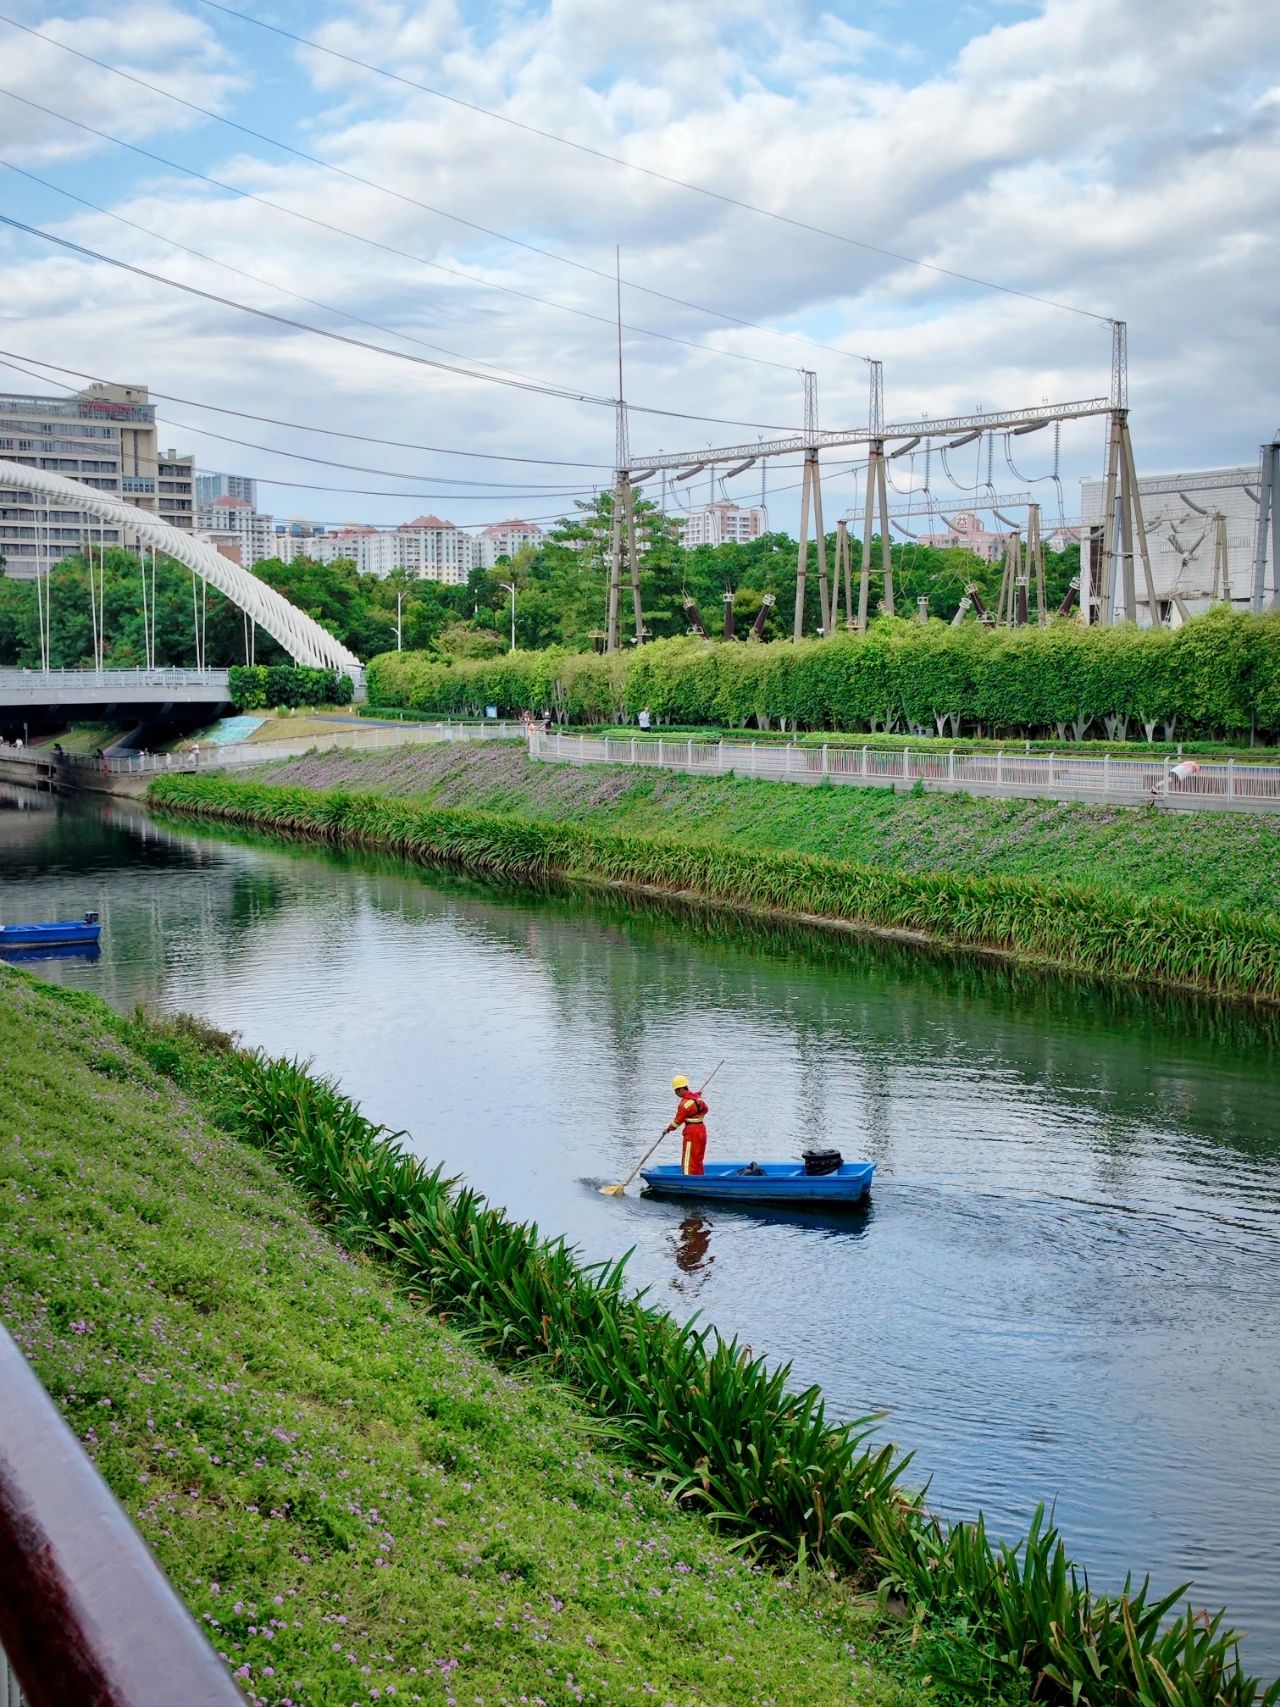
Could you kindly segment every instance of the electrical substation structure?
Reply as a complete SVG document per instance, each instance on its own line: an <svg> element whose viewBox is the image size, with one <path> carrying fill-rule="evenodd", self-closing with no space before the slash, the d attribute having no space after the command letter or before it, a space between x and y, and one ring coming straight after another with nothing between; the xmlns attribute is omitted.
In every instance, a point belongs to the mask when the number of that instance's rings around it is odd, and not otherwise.
<svg viewBox="0 0 1280 1707"><path fill-rule="evenodd" d="M881 611L895 614L892 533L911 538L910 520L935 514L953 528L949 513L964 507L956 498L938 500L928 487L929 461L981 440L987 444L987 480L968 505L993 513L1007 530L1002 583L995 611L987 612L975 587L967 588L957 622L972 610L981 620L1010 627L1067 614L1078 601L1084 622L1107 625L1127 621L1159 625L1170 618L1170 601L1157 598L1129 424L1127 325L1113 320L1108 395L1017 409L885 423L882 363L868 358L870 390L867 427L826 431L819 427L815 374L804 370L804 424L800 433L704 449L632 456L624 403L619 403L610 551L607 650L620 647L622 587L629 570L636 644L645 638L635 520L635 489L657 473L673 485L721 468L723 481L759 464L762 478L771 459L800 455L803 471L792 638L804 635L812 519L819 595L819 632L830 634L843 623L848 631L866 631L875 581ZM1050 612L1045 591L1043 506L1029 493L998 494L992 483L992 446L1001 437L1010 469L1012 440L1055 427L1055 484L1061 425L1092 417L1106 421L1103 515L1093 531L1093 573L1074 583L1056 612ZM1274 565L1280 552L1280 440L1262 449L1251 608L1276 602L1280 584ZM834 561L828 574L820 453L850 447L866 450L864 500L837 519ZM926 456L925 486L903 507L889 508L889 464L913 452ZM851 534L860 529L862 547L856 604L853 599ZM1227 588L1225 542L1219 527L1216 589ZM1273 566L1270 601L1264 583L1268 558Z"/></svg>

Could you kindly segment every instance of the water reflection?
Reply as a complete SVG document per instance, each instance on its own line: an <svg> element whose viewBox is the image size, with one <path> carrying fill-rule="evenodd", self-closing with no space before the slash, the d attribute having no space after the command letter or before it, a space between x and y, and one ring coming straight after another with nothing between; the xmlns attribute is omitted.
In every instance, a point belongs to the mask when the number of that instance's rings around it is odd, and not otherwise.
<svg viewBox="0 0 1280 1707"><path fill-rule="evenodd" d="M687 1215L680 1223L677 1232L672 1238L675 1263L679 1274L673 1285L686 1296L695 1296L700 1289L694 1277L703 1276L715 1259L709 1252L712 1231L711 1224L702 1214Z"/></svg>
<svg viewBox="0 0 1280 1707"><path fill-rule="evenodd" d="M1198 1603L1226 1603L1250 1631L1255 1666L1280 1664L1280 1622L1269 1587L1280 1578L1280 1458L1273 1445L1280 1377L1273 1351L1280 1300L1280 1139L1275 1091L1280 1019L1241 1006L1163 996L890 944L734 923L676 905L661 912L609 897L534 896L245 835L203 831L117 806L0 815L0 878L7 917L103 915L101 962L49 964L47 976L102 992L120 1007L187 1008L274 1051L313 1056L375 1114L498 1201L603 1260L634 1246L631 1276L678 1313L696 1313L822 1386L839 1416L883 1410L945 1511L988 1510L997 1529L1021 1529L1037 1499L1054 1499L1070 1544L1102 1586L1149 1565L1162 1585L1194 1577ZM725 1056L713 1103L712 1153L788 1157L817 1140L878 1163L874 1207L853 1218L603 1197L589 1184L624 1178L668 1116L671 1071L700 1075Z"/></svg>

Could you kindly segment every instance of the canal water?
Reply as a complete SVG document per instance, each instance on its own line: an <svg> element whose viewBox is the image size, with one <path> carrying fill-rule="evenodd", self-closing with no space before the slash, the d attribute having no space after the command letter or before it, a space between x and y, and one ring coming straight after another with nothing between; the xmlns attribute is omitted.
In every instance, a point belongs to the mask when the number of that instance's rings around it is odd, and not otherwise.
<svg viewBox="0 0 1280 1707"><path fill-rule="evenodd" d="M601 1258L633 1248L631 1275L660 1306L706 1319L821 1386L838 1417L878 1412L945 1514L985 1512L997 1533L1016 1536L1043 1499L1099 1588L1149 1570L1162 1590L1190 1579L1195 1605L1225 1606L1247 1633L1245 1660L1269 1678L1280 1671L1280 1104L1277 1019L890 945L785 932L604 898L536 895L422 873L406 866L159 821L125 805L63 805L0 791L0 917L13 922L99 911L105 923L101 958L41 962L43 976L100 993L117 1006L191 1011L271 1051L310 1057L422 1155L462 1172L491 1198ZM597 1185L622 1178L669 1118L674 1070L697 1082L724 1058L709 1095L712 1157L786 1157L817 1141L878 1164L872 1209L844 1223L601 1197Z"/></svg>

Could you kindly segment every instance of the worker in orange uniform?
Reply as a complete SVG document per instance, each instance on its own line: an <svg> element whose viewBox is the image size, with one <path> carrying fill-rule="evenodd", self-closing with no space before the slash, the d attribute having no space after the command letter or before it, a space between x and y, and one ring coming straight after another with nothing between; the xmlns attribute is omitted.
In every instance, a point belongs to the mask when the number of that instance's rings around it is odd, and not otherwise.
<svg viewBox="0 0 1280 1707"><path fill-rule="evenodd" d="M665 1130L669 1133L682 1128L682 1172L686 1175L703 1175L707 1133L704 1116L708 1113L708 1105L699 1092L691 1091L686 1076L676 1074L671 1083L677 1098L677 1107L675 1117Z"/></svg>

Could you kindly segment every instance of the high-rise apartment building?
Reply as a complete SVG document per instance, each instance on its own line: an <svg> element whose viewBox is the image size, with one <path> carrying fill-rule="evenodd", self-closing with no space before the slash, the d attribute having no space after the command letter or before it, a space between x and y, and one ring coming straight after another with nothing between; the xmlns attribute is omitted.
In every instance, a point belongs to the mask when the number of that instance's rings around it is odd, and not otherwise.
<svg viewBox="0 0 1280 1707"><path fill-rule="evenodd" d="M681 528L681 543L688 549L732 543L745 543L762 536L767 531L767 514L761 506L746 507L726 501L713 503L684 515L670 516Z"/></svg>
<svg viewBox="0 0 1280 1707"><path fill-rule="evenodd" d="M197 535L233 560L248 568L276 554L276 535L274 518L257 513L245 498L222 496L199 506L196 513Z"/></svg>
<svg viewBox="0 0 1280 1707"><path fill-rule="evenodd" d="M258 510L257 481L250 477L220 473L203 473L196 477L195 500L198 507L207 505L219 498L232 497L245 500L253 510Z"/></svg>
<svg viewBox="0 0 1280 1707"><path fill-rule="evenodd" d="M543 532L535 523L518 520L511 520L492 524L481 531L477 540L479 566L492 570L501 558L510 558L526 547L536 548L542 544Z"/></svg>
<svg viewBox="0 0 1280 1707"><path fill-rule="evenodd" d="M97 385L67 396L0 394L0 459L59 474L119 497L190 533L194 525L194 459L171 450L158 455L154 408L145 387ZM88 542L116 546L134 543L115 526L102 524L69 502L48 501L31 491L0 491L0 557L9 576L31 579Z"/></svg>
<svg viewBox="0 0 1280 1707"><path fill-rule="evenodd" d="M477 542L456 524L433 516L422 516L391 529L351 524L313 535L295 555L307 555L322 563L349 557L360 572L386 576L399 569L413 578L433 580L448 584L463 584L479 559Z"/></svg>

